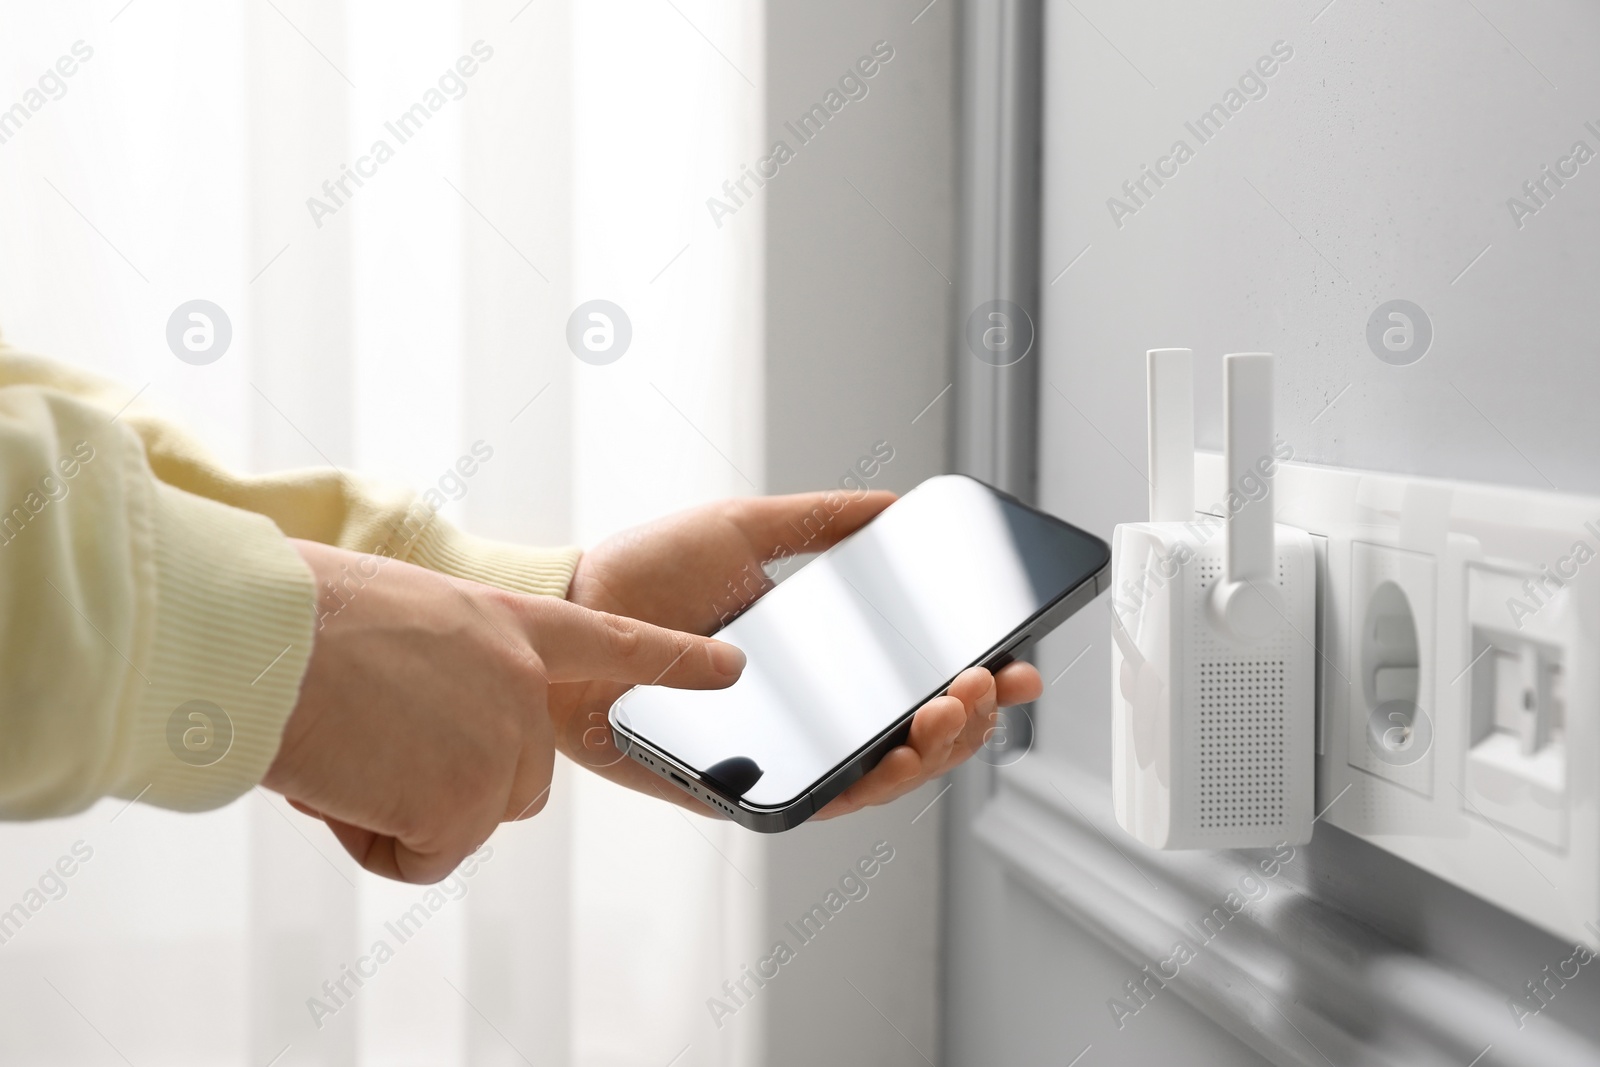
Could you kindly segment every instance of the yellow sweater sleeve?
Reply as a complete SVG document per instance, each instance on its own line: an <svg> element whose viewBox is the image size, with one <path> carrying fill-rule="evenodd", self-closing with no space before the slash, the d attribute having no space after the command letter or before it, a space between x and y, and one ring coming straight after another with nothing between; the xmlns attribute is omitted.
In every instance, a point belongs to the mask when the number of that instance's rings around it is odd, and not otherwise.
<svg viewBox="0 0 1600 1067"><path fill-rule="evenodd" d="M174 425L127 404L129 393L80 371L0 346L0 818L36 818L78 811L104 796L136 797L163 807L196 811L225 804L261 780L274 755L311 652L316 597L311 576L286 537L298 537L388 556L517 591L564 596L580 553L575 549L535 550L471 537L439 519L427 502L408 493L379 491L334 472L317 471L245 477L224 471Z"/></svg>

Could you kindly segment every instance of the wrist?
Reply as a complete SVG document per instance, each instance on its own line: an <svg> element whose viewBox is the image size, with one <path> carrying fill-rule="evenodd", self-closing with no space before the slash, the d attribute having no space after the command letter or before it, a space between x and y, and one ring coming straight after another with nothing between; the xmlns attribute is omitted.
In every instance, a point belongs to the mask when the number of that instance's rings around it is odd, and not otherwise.
<svg viewBox="0 0 1600 1067"><path fill-rule="evenodd" d="M356 554L314 541L292 538L288 541L310 574L313 590L313 611L315 623L311 630L309 651L305 658L302 680L297 697L284 722L278 747L260 783L264 786L287 796L293 789L293 769L300 746L297 740L306 732L308 719L313 717L308 709L310 692L314 685L311 678L312 661L317 654L323 631L329 619L337 610L324 602L328 597L337 600L335 593L341 558L346 561Z"/></svg>
<svg viewBox="0 0 1600 1067"><path fill-rule="evenodd" d="M568 601L590 610L619 615L628 615L616 597L611 594L604 581L600 579L592 563L592 554L586 552L577 558L565 597Z"/></svg>

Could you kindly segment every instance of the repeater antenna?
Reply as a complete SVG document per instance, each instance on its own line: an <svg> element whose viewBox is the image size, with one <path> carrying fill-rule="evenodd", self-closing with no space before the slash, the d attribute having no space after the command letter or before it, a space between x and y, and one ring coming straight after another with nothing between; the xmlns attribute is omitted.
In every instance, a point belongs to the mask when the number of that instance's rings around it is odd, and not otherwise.
<svg viewBox="0 0 1600 1067"><path fill-rule="evenodd" d="M1192 350L1184 347L1147 350L1148 445L1149 469L1149 522L1188 522L1194 518L1194 459L1193 372Z"/></svg>
<svg viewBox="0 0 1600 1067"><path fill-rule="evenodd" d="M1214 590L1212 609L1217 621L1237 639L1250 644L1275 631L1283 617L1282 597L1277 588L1272 452L1273 440L1273 356L1269 353L1233 353L1224 357L1224 407L1225 467L1229 481L1224 499L1226 532L1224 574Z"/></svg>

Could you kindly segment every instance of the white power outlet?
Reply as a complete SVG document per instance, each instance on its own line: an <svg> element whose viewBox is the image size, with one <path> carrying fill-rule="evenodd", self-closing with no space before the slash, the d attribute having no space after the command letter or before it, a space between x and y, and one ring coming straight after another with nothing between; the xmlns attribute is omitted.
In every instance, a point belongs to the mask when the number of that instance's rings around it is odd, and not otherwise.
<svg viewBox="0 0 1600 1067"><path fill-rule="evenodd" d="M1317 808L1321 819L1358 835L1562 937L1595 941L1586 924L1600 918L1600 499L1293 463L1279 465L1275 490L1277 522L1315 535L1319 571ZM1197 506L1219 499L1227 478L1219 454L1196 455L1194 493Z"/></svg>
<svg viewBox="0 0 1600 1067"><path fill-rule="evenodd" d="M1350 601L1348 646L1354 655L1349 676L1348 751L1352 765L1430 798L1435 786L1431 711L1435 706L1433 673L1422 669L1422 650L1434 647L1435 560L1431 555L1357 540L1350 545Z"/></svg>

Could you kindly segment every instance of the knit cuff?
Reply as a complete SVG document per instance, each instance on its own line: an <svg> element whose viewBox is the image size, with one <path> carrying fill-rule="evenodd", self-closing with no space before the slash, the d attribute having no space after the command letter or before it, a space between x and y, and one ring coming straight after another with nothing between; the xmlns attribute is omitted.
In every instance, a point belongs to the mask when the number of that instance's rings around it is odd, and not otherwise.
<svg viewBox="0 0 1600 1067"><path fill-rule="evenodd" d="M439 519L427 525L415 538L403 560L445 574L516 592L565 598L581 552L578 548L537 549L482 538L463 532Z"/></svg>
<svg viewBox="0 0 1600 1067"><path fill-rule="evenodd" d="M154 501L155 615L138 699L126 728L129 744L111 793L171 809L197 811L224 805L260 782L276 754L310 657L313 638L315 590L310 570L271 520L157 483Z"/></svg>

